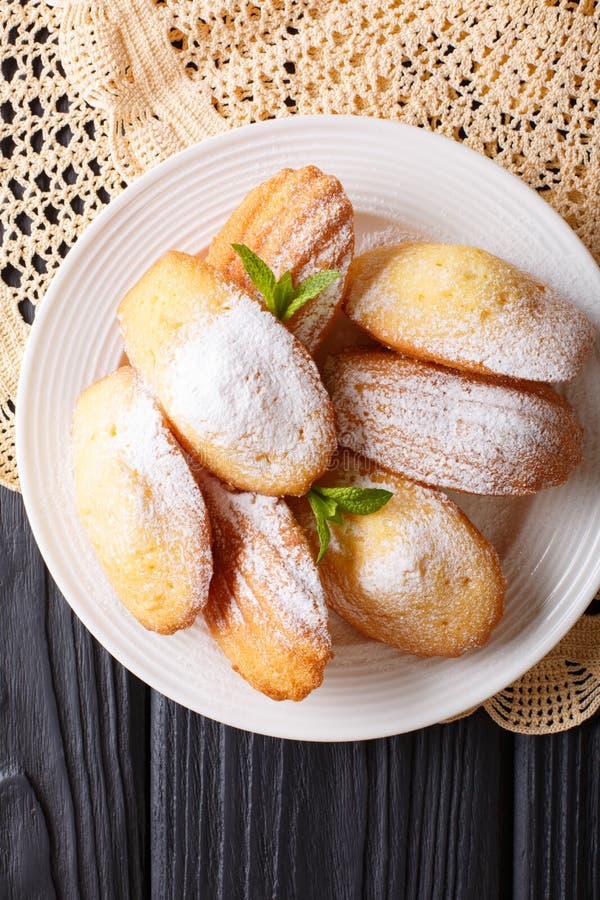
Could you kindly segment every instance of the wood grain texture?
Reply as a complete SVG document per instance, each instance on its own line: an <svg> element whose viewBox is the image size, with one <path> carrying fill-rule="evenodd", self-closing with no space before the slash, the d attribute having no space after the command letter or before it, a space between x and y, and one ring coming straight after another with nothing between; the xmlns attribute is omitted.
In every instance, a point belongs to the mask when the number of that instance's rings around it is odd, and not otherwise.
<svg viewBox="0 0 600 900"><path fill-rule="evenodd" d="M482 711L464 720L385 740L335 745L281 741L236 731L187 711L145 687L111 658L79 624L47 575L28 528L19 496L0 490L0 898L154 898L346 900L396 898L600 898L600 716L567 734L543 738L522 738L500 730Z"/></svg>
<svg viewBox="0 0 600 900"><path fill-rule="evenodd" d="M0 788L11 791L0 802L13 812L0 820L0 841L6 860L2 870L11 898L51 896L50 885L59 897L140 897L144 888L146 735L144 723L147 689L114 662L81 625L49 579L24 517L21 498L4 490L0 492L0 562L2 627L0 631L0 705L2 720L0 731ZM32 811L27 826L20 818L28 805ZM39 865L47 857L49 845L49 866ZM30 879L35 878L35 890L30 891ZM17 787L22 797L14 798Z"/></svg>
<svg viewBox="0 0 600 900"><path fill-rule="evenodd" d="M581 898L585 900L597 900L600 895L600 718L596 716L571 732L534 739L519 736L515 738L515 765L514 882L515 896L526 898Z"/></svg>
<svg viewBox="0 0 600 900"><path fill-rule="evenodd" d="M513 774L502 764L513 740L482 714L460 722L386 740L334 745L280 741L239 732L189 713L159 695L152 696L152 847L161 847L161 854L152 858L154 896L352 898L481 896L475 886L490 883L490 896L500 896L502 882L511 865L512 808L510 786Z"/></svg>

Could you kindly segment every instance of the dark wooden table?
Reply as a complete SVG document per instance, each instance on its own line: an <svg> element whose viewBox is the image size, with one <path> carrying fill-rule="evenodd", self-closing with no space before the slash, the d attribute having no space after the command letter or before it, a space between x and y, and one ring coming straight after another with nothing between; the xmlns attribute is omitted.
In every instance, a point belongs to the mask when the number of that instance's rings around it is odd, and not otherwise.
<svg viewBox="0 0 600 900"><path fill-rule="evenodd" d="M287 742L236 731L187 711L143 685L111 658L79 623L49 577L31 535L19 496L0 490L0 898L138 898L299 898L309 900L372 898L588 898L600 897L600 716L569 733L541 738L518 737L501 730L482 711L463 721L389 739L341 745Z"/></svg>

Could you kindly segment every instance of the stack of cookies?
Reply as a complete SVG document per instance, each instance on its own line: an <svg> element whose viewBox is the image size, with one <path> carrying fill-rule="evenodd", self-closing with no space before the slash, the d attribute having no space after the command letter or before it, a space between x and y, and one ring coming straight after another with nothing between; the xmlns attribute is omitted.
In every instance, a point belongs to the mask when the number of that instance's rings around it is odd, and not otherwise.
<svg viewBox="0 0 600 900"><path fill-rule="evenodd" d="M73 429L75 482L81 520L117 596L145 627L167 634L189 626L200 612L230 663L250 684L272 698L300 700L321 683L332 650L327 614L328 606L367 636L420 656L455 656L484 645L501 617L506 586L496 551L441 489L483 494L528 494L563 483L582 458L582 431L567 403L545 383L574 378L594 340L594 329L581 312L531 277L480 249L411 242L375 248L354 259L353 209L339 181L311 166L282 172L252 190L214 239L205 257L169 251L148 270L120 303L118 318L129 364L87 389L78 400ZM337 320L343 303L347 316L383 347L344 349L317 366L314 355Z"/></svg>

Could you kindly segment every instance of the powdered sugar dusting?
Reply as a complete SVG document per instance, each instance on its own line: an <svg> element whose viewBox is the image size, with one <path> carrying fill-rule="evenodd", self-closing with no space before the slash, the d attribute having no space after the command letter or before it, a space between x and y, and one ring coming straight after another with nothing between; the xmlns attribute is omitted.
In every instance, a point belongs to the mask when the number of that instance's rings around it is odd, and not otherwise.
<svg viewBox="0 0 600 900"><path fill-rule="evenodd" d="M543 307L532 308L527 327L523 327L521 307L527 303L526 297L506 308L502 321L495 321L493 334L482 324L476 312L460 327L456 327L453 334L429 339L420 348L434 358L449 362L455 361L466 367L474 364L489 372L518 378L549 382L571 380L578 374L584 358L591 348L595 335L594 328L582 313L551 289L546 288Z"/></svg>
<svg viewBox="0 0 600 900"><path fill-rule="evenodd" d="M419 241L423 236L412 230L405 228L398 224L389 224L386 227L362 233L357 241L356 254L358 256L377 247L391 245L409 241Z"/></svg>
<svg viewBox="0 0 600 900"><path fill-rule="evenodd" d="M473 539L452 503L442 494L417 484L406 485L404 493L398 493L398 485L379 477L376 482L369 475L352 475L352 484L361 487L385 487L396 495L380 512L379 516L385 520L385 528L381 528L379 544L361 556L361 564L353 568L353 574L358 580L361 590L369 595L390 602L397 613L405 606L420 600L432 589L432 578L437 565L443 564L456 584L474 574L474 569L481 565L481 548ZM333 549L341 549L336 537L338 529L334 527ZM359 519L355 526L360 529L362 524ZM344 527L352 529L352 522Z"/></svg>
<svg viewBox="0 0 600 900"><path fill-rule="evenodd" d="M294 272L294 280L296 285L312 275L325 269L332 269L340 272L340 277L306 305L290 320L288 327L311 352L315 350L341 301L354 248L354 227L347 197L341 191L333 195L328 194L313 201L307 214L297 222L290 240L277 241L277 253L265 253L266 260L278 278L289 270ZM273 227L272 242L277 233L277 222Z"/></svg>
<svg viewBox="0 0 600 900"><path fill-rule="evenodd" d="M198 475L211 515L215 537L215 555L226 567L232 551L227 542L227 534L234 532L242 546L243 564L264 587L265 594L278 604L278 612L285 620L291 632L313 632L329 642L327 630L327 613L322 586L309 548L289 509L282 499L246 492L234 492L227 489L213 476L202 470ZM253 599L260 606L260 597Z"/></svg>
<svg viewBox="0 0 600 900"><path fill-rule="evenodd" d="M181 451L167 432L162 416L153 399L138 380L130 407L122 410L117 419L114 446L128 467L134 471L142 486L146 485L150 488L144 495L144 514L149 521L165 516L177 522L177 527L187 531L196 526L199 519L205 520L206 514L203 499Z"/></svg>
<svg viewBox="0 0 600 900"><path fill-rule="evenodd" d="M215 316L205 316L194 321L177 342L163 374L165 404L175 424L182 422L191 427L201 441L210 441L214 446L236 452L236 461L252 470L262 465L270 478L285 478L292 466L307 466L332 444L331 424L323 412L329 402L313 362L296 351L292 336L266 311L256 302L232 289L230 306Z"/></svg>
<svg viewBox="0 0 600 900"><path fill-rule="evenodd" d="M301 280L304 269L309 274L321 268L333 267L332 263L347 256L349 250L353 250L353 221L347 218L348 200L342 192L333 195L329 194L312 200L308 209L302 210L302 217L295 219L292 233L289 240L283 240L278 237L278 221L273 222L271 244L278 249L270 253L268 263L278 278L289 270L296 270ZM287 232L290 222L284 218L281 230ZM293 212L296 208L293 197L289 206ZM303 269L298 269L299 263L303 265Z"/></svg>
<svg viewBox="0 0 600 900"><path fill-rule="evenodd" d="M556 292L510 264L476 248L447 246L410 241L401 243L381 239L374 251L357 259L354 269L345 309L352 319L385 344L409 354L467 369L538 381L564 381L576 376L595 339L595 329L583 313ZM410 284L406 286L407 272Z"/></svg>
<svg viewBox="0 0 600 900"><path fill-rule="evenodd" d="M562 482L581 458L581 432L567 407L535 392L495 383L410 360L388 353L348 351L330 359L326 374L335 410L340 444L375 460L384 466L415 480L468 492L484 494L526 494Z"/></svg>

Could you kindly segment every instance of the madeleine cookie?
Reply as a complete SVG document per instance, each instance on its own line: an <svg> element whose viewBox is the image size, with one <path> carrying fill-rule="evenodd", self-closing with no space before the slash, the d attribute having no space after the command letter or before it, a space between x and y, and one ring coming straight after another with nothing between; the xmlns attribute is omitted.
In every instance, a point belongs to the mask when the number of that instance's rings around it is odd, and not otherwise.
<svg viewBox="0 0 600 900"><path fill-rule="evenodd" d="M386 345L411 356L482 374L495 374L536 381L568 381L576 376L594 342L595 329L581 311L530 275L483 250L467 246L409 242L373 249L354 259L349 274L345 311L353 321Z"/></svg>
<svg viewBox="0 0 600 900"><path fill-rule="evenodd" d="M343 524L331 523L332 541L319 567L328 605L366 636L419 656L456 657L471 649L485 645L502 616L506 585L495 550L451 500L440 492L359 462L350 455L341 458L344 462L324 477L320 484L384 488L394 495L378 512L365 516L345 514ZM294 500L291 504L316 549L318 542L314 520L305 500Z"/></svg>
<svg viewBox="0 0 600 900"><path fill-rule="evenodd" d="M547 386L489 379L450 370L383 351L348 350L329 358L325 375L335 409L339 443L371 459L387 469L420 482L474 494L511 495L529 494L563 483L582 458L582 431L566 401Z"/></svg>
<svg viewBox="0 0 600 900"><path fill-rule="evenodd" d="M124 367L100 380L81 394L76 405L73 427L73 452L77 507L83 525L111 584L120 600L145 628L165 634L190 626L206 602L212 571L211 540L206 507L181 450L167 429L160 411L131 368Z"/></svg>
<svg viewBox="0 0 600 900"><path fill-rule="evenodd" d="M180 441L205 467L236 487L272 495L302 495L325 469L336 445L332 407L314 362L305 349L268 310L226 281L224 277L198 258L173 251L160 258L127 294L119 308L118 317L128 359L154 391Z"/></svg>
<svg viewBox="0 0 600 900"><path fill-rule="evenodd" d="M300 700L321 684L325 666L332 654L323 590L305 537L283 500L249 493L233 493L207 472L200 472L197 476L205 495L211 518L214 537L214 573L204 614L210 631L236 671L255 688L275 700Z"/></svg>
<svg viewBox="0 0 600 900"><path fill-rule="evenodd" d="M284 169L252 190L245 198L213 240L208 251L207 261L251 296L260 299L258 292L248 277L238 255L232 248L232 243L243 243L263 259L279 279L289 269L295 286L314 273L327 269L339 271L341 277L298 311L289 322L287 326L312 354L325 336L342 301L346 278L354 247L353 208L339 181L333 176L324 174L314 165L299 169Z"/></svg>

